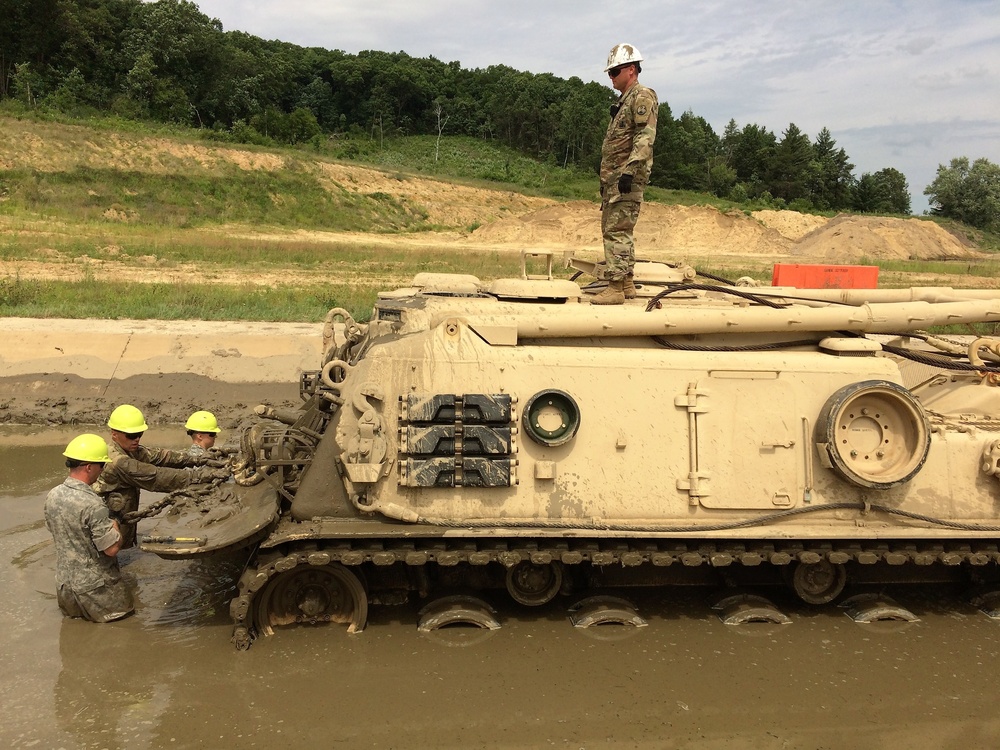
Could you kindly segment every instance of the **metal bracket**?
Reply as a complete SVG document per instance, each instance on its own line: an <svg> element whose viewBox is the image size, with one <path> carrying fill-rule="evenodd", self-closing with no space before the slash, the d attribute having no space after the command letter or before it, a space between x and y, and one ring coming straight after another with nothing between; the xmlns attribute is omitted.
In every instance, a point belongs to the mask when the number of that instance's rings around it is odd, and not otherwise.
<svg viewBox="0 0 1000 750"><path fill-rule="evenodd" d="M698 388L697 383L691 382L688 386L686 392L675 397L674 401L675 406L688 410L689 444L689 469L687 477L678 478L676 482L677 489L688 492L690 505L695 506L699 504L698 498L710 494L709 490L704 486L704 482L710 478L709 474L700 469L698 458L698 437L697 414L709 412L709 406L704 402L708 396L707 392Z"/></svg>

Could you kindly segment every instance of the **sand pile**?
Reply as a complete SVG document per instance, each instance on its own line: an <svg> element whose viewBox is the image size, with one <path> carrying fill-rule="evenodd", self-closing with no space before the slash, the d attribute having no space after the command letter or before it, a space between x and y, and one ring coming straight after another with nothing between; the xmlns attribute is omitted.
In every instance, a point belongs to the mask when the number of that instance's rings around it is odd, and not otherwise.
<svg viewBox="0 0 1000 750"><path fill-rule="evenodd" d="M795 241L828 223L830 218L786 210L761 210L751 213L752 217L766 226L776 230L782 236Z"/></svg>
<svg viewBox="0 0 1000 750"><path fill-rule="evenodd" d="M857 262L863 259L870 261L897 259L943 260L981 258L986 255L966 246L953 235L933 222L914 218L910 219L840 215L804 236L793 245L792 254L803 259L818 260L835 263Z"/></svg>
<svg viewBox="0 0 1000 750"><path fill-rule="evenodd" d="M578 247L595 247L600 245L600 209L598 204L585 201L575 201L567 203L549 205L525 213L506 217L480 227L473 232L473 239L484 243L532 245L570 245Z"/></svg>
<svg viewBox="0 0 1000 750"><path fill-rule="evenodd" d="M737 210L723 212L708 206L673 206L645 203L635 233L638 255L654 259L694 256L733 255L778 256L807 262L852 263L863 260L874 262L886 259L968 259L985 257L933 222L926 220L844 215L832 219L790 211L762 210L749 215ZM477 229L470 238L475 243L529 247L559 246L567 249L600 251L600 211L596 204L584 200L547 206L496 220Z"/></svg>
<svg viewBox="0 0 1000 750"><path fill-rule="evenodd" d="M779 232L738 211L724 213L710 206L673 206L645 203L635 233L639 255L730 254L781 255L788 253L791 241ZM528 246L561 245L574 248L600 248L600 210L597 204L584 201L553 205L493 222L477 229L473 234L474 240L494 244L516 244Z"/></svg>
<svg viewBox="0 0 1000 750"><path fill-rule="evenodd" d="M424 213L428 221L438 225L465 229L473 225L495 220L512 213L518 214L552 203L550 199L530 197L509 191L483 189L460 184L345 164L317 161L317 166L327 182L328 189L368 195L386 195L410 207L417 213Z"/></svg>
<svg viewBox="0 0 1000 750"><path fill-rule="evenodd" d="M729 211L724 213L713 207L703 206L670 206L648 204L644 206L635 237L645 250L646 242L652 248L668 251L677 257L688 254L703 255L785 255L791 242L776 230L763 225L741 211Z"/></svg>

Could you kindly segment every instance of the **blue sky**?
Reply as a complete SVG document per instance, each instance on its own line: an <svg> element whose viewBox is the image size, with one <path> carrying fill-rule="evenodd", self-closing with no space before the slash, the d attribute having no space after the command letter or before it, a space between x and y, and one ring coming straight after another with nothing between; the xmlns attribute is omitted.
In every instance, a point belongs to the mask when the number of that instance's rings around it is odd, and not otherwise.
<svg viewBox="0 0 1000 750"><path fill-rule="evenodd" d="M1000 3L995 0L751 0L739 3L722 0L631 0L627 2L491 0L194 0L203 13L221 21L225 30L240 30L265 38L355 53L362 50L403 51L417 57L432 56L473 69L500 63L521 70L607 82L603 69L609 48L622 40L638 46L645 58L641 82L654 88L676 116L689 109L708 120L720 135L729 120L762 125L780 135L792 122L812 138L825 126L855 164L855 176L892 166L906 174L915 214L927 209L923 188L933 180L938 166L956 157L985 158L1000 165Z"/></svg>

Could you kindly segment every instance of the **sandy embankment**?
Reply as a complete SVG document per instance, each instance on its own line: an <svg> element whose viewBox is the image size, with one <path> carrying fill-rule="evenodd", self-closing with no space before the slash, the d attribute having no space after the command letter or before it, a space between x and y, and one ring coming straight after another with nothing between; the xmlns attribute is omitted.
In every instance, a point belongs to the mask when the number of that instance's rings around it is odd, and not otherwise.
<svg viewBox="0 0 1000 750"><path fill-rule="evenodd" d="M192 410L207 409L216 413L223 427L231 427L247 416L254 405L265 402L277 405L299 403L298 384L300 372L320 367L322 324L73 320L4 318L0 324L0 424L103 424L111 410L120 403L131 403L141 408L151 424L183 422Z"/></svg>

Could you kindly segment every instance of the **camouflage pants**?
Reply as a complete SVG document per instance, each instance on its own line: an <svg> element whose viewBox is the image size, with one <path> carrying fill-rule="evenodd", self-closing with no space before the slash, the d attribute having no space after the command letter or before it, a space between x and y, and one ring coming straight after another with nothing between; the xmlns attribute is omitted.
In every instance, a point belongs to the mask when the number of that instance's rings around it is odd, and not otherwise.
<svg viewBox="0 0 1000 750"><path fill-rule="evenodd" d="M641 203L637 201L619 201L602 206L602 234L607 267L606 278L610 280L620 280L633 271L635 260L633 232L638 219Z"/></svg>
<svg viewBox="0 0 1000 750"><path fill-rule="evenodd" d="M111 584L107 584L86 592L76 592L67 585L59 585L57 591L57 600L60 610L68 617L82 618L93 622L104 623L120 619L132 613L134 609L132 596L124 582L120 579Z"/></svg>

